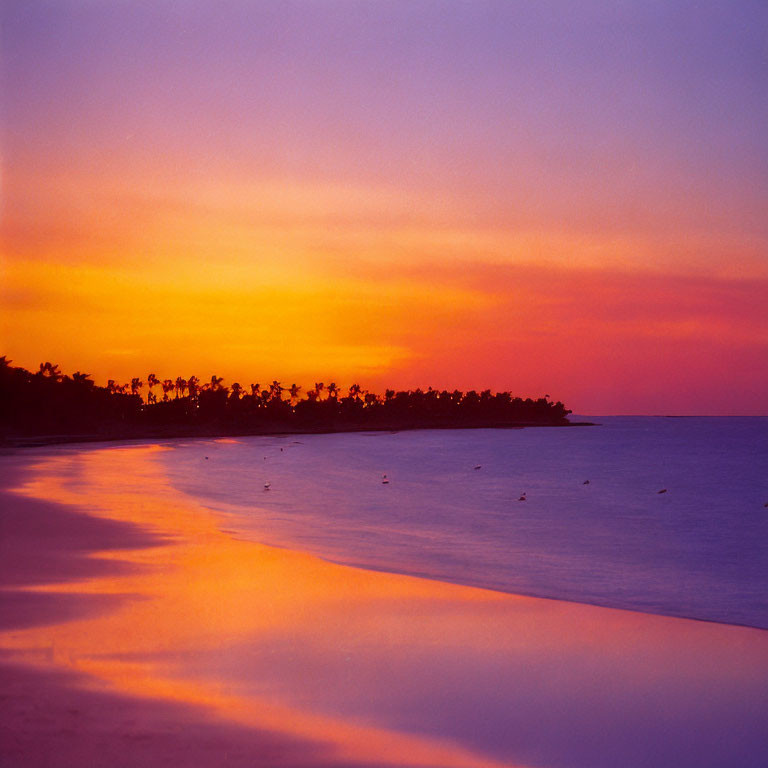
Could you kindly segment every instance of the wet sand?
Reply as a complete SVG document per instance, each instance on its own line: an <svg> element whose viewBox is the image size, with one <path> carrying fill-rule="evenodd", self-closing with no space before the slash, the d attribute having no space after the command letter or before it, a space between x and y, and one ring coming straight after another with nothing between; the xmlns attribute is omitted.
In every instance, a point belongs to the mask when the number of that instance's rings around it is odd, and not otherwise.
<svg viewBox="0 0 768 768"><path fill-rule="evenodd" d="M335 565L301 553L240 540L227 531L227 522L169 486L156 459L163 446L136 445L53 449L0 458L5 491L2 498L0 663L3 684L0 762L11 766L153 765L436 766L762 766L768 753L768 632L512 595Z"/></svg>

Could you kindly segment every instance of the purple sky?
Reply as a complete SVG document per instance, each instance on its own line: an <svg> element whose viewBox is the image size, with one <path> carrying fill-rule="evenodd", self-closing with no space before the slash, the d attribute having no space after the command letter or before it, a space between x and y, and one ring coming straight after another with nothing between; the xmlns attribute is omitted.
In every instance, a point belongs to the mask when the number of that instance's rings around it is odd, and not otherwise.
<svg viewBox="0 0 768 768"><path fill-rule="evenodd" d="M427 295L434 281L413 282L413 268L432 273L439 284L459 270L483 273L498 266L553 269L580 285L588 273L641 275L629 298L645 300L647 333L661 345L651 368L657 371L679 348L666 344L681 328L657 329L659 295L646 295L647 274L668 276L687 304L697 280L742 280L751 304L764 290L768 272L768 5L764 2L109 2L23 2L3 5L5 236L11 269L5 291L24 311L2 329L13 357L28 365L47 355L106 376L122 364L61 341L45 346L42 330L54 283L99 267L98 281L89 273L83 298L108 305L104 283L156 286L164 280L156 263L182 247L177 233L207 226L185 243L189 268L204 284L216 268L239 270L240 284L252 281L256 306L263 281L255 266L284 274L284 286L312 290L306 313L344 311L331 286L354 278L363 292L386 274L396 292L405 284ZM496 338L481 357L481 383L459 368L449 383L452 353L440 344L437 320L422 339L405 338L402 321L370 319L378 334L359 374L373 384L387 379L403 385L503 386L512 348L500 355ZM757 362L768 352L768 319L758 310L745 326L735 315L726 336L700 315L686 318L701 344L748 347L731 375L693 400L701 412L732 412L736 401L768 388L768 369ZM669 403L653 398L653 373L628 403L617 390L639 373L627 362L615 370L617 392L575 369L564 373L561 386L581 410L673 410L690 400L690 379L671 382ZM137 368L156 365L162 349L181 342L147 330L124 361ZM337 349L361 347L340 327L321 342ZM543 276L524 293L542 295L537 307L561 303L564 293L542 294ZM573 318L563 318L550 356L561 356ZM262 375L246 351L242 374L224 364L226 375ZM114 339L86 338L89 347L125 348L117 332ZM311 375L287 358L275 373L281 376ZM539 378L519 382L530 389L554 376L544 368ZM595 329L595 356L612 343ZM231 306L249 310L246 298L233 296ZM488 316L476 315L479 338ZM192 350L179 364L196 365ZM601 399L587 396L599 383ZM301 339L290 341L300 358Z"/></svg>

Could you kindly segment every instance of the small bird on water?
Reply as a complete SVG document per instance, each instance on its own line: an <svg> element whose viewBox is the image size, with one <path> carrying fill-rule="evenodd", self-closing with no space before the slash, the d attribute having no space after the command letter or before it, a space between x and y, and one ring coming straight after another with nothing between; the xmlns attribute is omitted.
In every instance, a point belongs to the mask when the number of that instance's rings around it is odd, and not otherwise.
<svg viewBox="0 0 768 768"><path fill-rule="evenodd" d="M481 469L482 465L476 465L475 467L474 465L474 470L478 470Z"/></svg>
<svg viewBox="0 0 768 768"><path fill-rule="evenodd" d="M667 490L666 488L658 491L658 494L662 494L667 492Z"/></svg>
<svg viewBox="0 0 768 768"><path fill-rule="evenodd" d="M270 490L271 484L271 482L267 481L269 482L265 482L264 487L265 490Z"/></svg>
<svg viewBox="0 0 768 768"><path fill-rule="evenodd" d="M519 498L518 501L525 501L527 500L525 491Z"/></svg>
<svg viewBox="0 0 768 768"><path fill-rule="evenodd" d="M586 485L590 484L590 480L586 480L582 483L585 485Z"/></svg>
<svg viewBox="0 0 768 768"><path fill-rule="evenodd" d="M386 474L383 474L382 478L382 484L389 484L389 479L388 479Z"/></svg>

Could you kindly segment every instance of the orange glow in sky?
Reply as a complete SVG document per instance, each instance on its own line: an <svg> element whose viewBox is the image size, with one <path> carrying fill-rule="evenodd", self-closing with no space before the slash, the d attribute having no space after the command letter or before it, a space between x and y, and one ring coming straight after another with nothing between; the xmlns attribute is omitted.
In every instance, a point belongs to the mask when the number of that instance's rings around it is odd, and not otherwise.
<svg viewBox="0 0 768 768"><path fill-rule="evenodd" d="M336 381L344 385L507 389L527 397L549 393L579 413L768 413L768 199L765 182L766 145L759 129L767 115L762 48L751 6L706 11L691 19L673 3L662 11L588 4L555 14L505 3L445 9L430 3L328 3L320 7L232 2L212 18L209 4L120 4L110 13L94 4L30 2L4 10L5 109L0 352L33 369L43 359L93 374L98 382L141 376L224 376L227 383Z"/></svg>

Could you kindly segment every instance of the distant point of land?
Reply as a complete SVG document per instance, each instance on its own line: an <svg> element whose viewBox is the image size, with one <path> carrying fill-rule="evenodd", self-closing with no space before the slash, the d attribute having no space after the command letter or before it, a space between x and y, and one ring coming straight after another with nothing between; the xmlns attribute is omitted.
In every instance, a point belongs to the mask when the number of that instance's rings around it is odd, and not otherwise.
<svg viewBox="0 0 768 768"><path fill-rule="evenodd" d="M105 387L99 386L85 373L62 374L57 365L45 361L35 373L14 365L5 357L0 357L0 434L8 443L27 444L96 440L334 432L385 430L485 428L519 428L529 426L573 426L566 417L572 412L565 405L546 396L535 399L517 397L508 392L421 389L398 391L387 389L382 395L364 390L354 383L343 393L336 383L318 383L306 390L296 384L286 387L276 380L267 385L251 384L246 388L237 382L225 387L222 377L213 376L206 383L195 377L160 380L153 374L122 384L110 380Z"/></svg>

